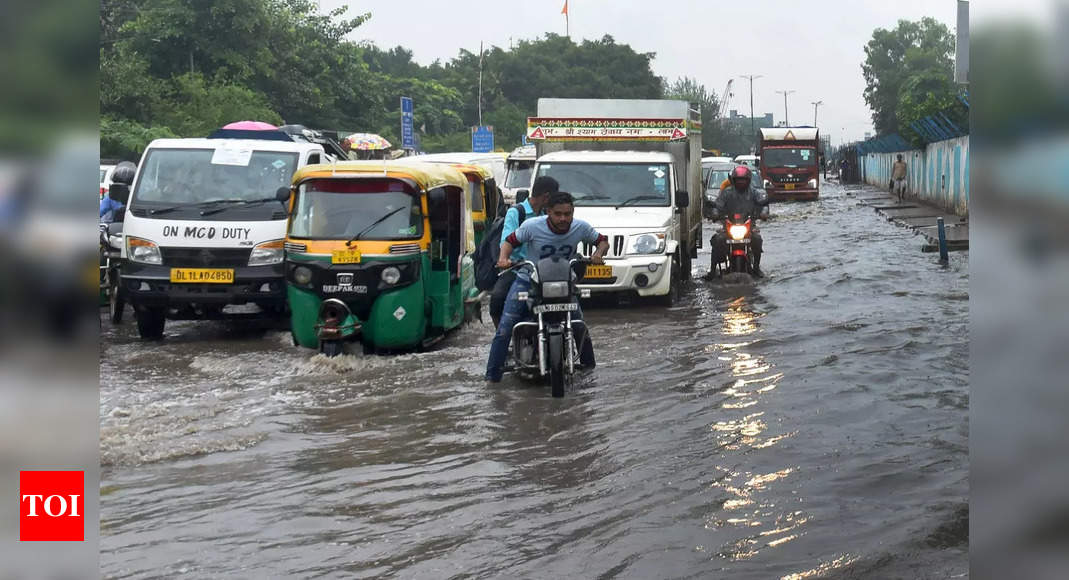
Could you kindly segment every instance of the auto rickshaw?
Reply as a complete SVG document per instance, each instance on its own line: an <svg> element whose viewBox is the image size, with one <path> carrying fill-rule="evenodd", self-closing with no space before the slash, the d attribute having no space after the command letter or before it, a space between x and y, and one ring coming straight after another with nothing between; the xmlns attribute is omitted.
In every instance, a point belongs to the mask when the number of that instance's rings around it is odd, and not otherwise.
<svg viewBox="0 0 1069 580"><path fill-rule="evenodd" d="M479 303L472 258L475 248L468 183L464 174L448 165L371 161L348 161L330 165L311 165L295 173L290 191L290 219L285 243L287 292L294 343L333 356L341 354L345 342L361 342L365 353L426 348L443 337L449 331L474 318Z"/></svg>
<svg viewBox="0 0 1069 580"><path fill-rule="evenodd" d="M484 232L489 229L498 215L503 215L505 208L500 191L491 171L482 165L450 162L431 159L429 163L447 164L455 168L465 175L469 185L470 203L476 247L482 242ZM423 156L401 158L404 164L420 163Z"/></svg>

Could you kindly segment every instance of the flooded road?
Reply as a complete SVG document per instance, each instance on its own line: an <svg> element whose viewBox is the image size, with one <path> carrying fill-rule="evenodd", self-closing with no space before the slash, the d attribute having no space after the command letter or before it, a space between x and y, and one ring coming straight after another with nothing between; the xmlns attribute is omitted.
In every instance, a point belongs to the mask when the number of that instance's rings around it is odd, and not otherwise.
<svg viewBox="0 0 1069 580"><path fill-rule="evenodd" d="M654 578L964 577L968 571L968 253L954 253L947 269L919 249L922 240L857 203L852 193L826 183L821 202L774 205L775 218L762 224L767 278L754 286L725 286L696 279L679 306L669 309L636 303L587 309L599 364L562 400L542 388L509 376L495 386L482 380L492 328L469 325L430 352L390 357L344 356L331 360L291 346L288 332L218 323L169 322L164 343L142 344L131 321L116 328L102 321L101 382L101 569L106 577L191 576L405 578L497 577ZM696 275L708 271L708 247L695 264Z"/></svg>

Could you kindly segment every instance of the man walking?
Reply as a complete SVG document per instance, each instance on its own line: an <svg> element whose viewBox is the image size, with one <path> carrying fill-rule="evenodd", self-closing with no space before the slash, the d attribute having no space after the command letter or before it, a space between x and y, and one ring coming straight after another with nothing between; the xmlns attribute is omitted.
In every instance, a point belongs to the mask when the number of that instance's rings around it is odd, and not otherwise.
<svg viewBox="0 0 1069 580"><path fill-rule="evenodd" d="M902 154L898 154L897 159L892 168L892 179L893 193L898 196L899 202L903 198L906 188L907 165L904 161Z"/></svg>

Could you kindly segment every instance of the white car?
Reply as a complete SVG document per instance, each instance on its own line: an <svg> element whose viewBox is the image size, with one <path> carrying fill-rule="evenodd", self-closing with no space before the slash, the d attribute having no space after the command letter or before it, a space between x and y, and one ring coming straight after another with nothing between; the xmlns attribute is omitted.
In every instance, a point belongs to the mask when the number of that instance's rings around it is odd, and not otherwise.
<svg viewBox="0 0 1069 580"><path fill-rule="evenodd" d="M749 166L752 169L758 169L760 160L759 156L753 155L739 155L734 158L735 163Z"/></svg>
<svg viewBox="0 0 1069 580"><path fill-rule="evenodd" d="M112 182L112 175L117 165L110 165L100 164L100 190L99 195L101 200L109 189Z"/></svg>

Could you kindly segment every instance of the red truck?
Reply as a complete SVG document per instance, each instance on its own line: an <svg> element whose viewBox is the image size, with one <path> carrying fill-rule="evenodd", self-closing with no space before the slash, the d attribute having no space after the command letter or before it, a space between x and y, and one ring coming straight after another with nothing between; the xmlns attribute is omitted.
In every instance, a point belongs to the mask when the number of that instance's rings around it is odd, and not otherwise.
<svg viewBox="0 0 1069 580"><path fill-rule="evenodd" d="M820 173L819 129L812 127L777 127L775 128L761 128L760 154L760 169L764 188L772 201L798 200L805 201L817 200L819 195Z"/></svg>

